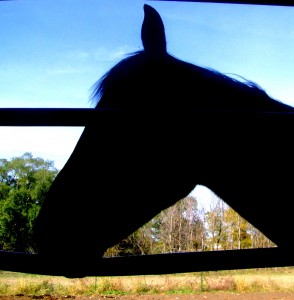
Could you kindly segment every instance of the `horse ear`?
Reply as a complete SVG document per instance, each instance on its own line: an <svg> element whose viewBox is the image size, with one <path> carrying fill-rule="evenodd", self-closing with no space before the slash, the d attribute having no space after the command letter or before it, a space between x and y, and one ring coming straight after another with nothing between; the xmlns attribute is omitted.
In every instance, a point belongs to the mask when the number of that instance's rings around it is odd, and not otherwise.
<svg viewBox="0 0 294 300"><path fill-rule="evenodd" d="M166 54L166 40L164 26L163 22L160 16L156 10L145 3L144 8L144 18L142 26L141 35L143 45L144 49L147 53L155 55L159 55Z"/></svg>

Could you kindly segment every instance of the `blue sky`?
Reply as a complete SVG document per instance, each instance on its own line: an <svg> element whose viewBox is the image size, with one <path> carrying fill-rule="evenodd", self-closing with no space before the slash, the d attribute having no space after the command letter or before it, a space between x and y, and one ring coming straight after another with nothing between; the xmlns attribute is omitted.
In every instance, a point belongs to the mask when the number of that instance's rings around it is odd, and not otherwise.
<svg viewBox="0 0 294 300"><path fill-rule="evenodd" d="M128 53L142 49L140 33L143 16L143 5L146 3L152 6L161 14L166 30L168 51L179 58L206 67L210 67L225 73L234 73L256 82L273 97L294 106L294 54L294 8L289 7L225 4L209 4L185 2L167 2L132 0L17 0L0 2L0 107L91 107L90 98L92 86L105 72ZM73 150L83 128L72 128L0 127L0 158L10 158L28 152L45 159L54 160L55 166L60 170Z"/></svg>

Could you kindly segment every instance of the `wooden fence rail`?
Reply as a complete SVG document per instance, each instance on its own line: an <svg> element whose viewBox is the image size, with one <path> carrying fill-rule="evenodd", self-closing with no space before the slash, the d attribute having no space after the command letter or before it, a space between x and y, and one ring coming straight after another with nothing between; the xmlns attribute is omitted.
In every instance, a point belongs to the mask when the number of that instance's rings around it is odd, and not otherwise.
<svg viewBox="0 0 294 300"><path fill-rule="evenodd" d="M159 254L108 258L102 258L94 261L90 268L81 271L88 276L120 276L143 275L152 275L206 271L242 269L294 266L294 259L291 251L287 252L276 248L266 248L262 249L226 250L219 251ZM16 253L0 251L0 269L9 271L36 274L59 276L66 274L69 271L61 267L59 264L55 264L34 254Z"/></svg>
<svg viewBox="0 0 294 300"><path fill-rule="evenodd" d="M200 122L219 119L228 122L232 121L241 123L249 118L255 117L256 120L271 119L272 122L283 121L290 122L294 121L294 112L278 112L280 113L272 112L231 111L205 111L201 112L185 111L173 111L169 110L156 112L156 108L142 111L123 111L107 109L70 108L4 108L0 109L0 126L85 126L97 122L100 118L112 116L116 114L126 113L129 116L136 116L140 115L144 116L153 115L165 117L173 115L181 118L192 117L195 119L195 123Z"/></svg>

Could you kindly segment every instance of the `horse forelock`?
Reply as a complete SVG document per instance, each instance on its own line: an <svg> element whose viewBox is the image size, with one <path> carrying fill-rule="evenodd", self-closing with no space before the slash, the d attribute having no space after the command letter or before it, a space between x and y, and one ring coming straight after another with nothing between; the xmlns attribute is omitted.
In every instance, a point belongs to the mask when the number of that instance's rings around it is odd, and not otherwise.
<svg viewBox="0 0 294 300"><path fill-rule="evenodd" d="M125 78L124 73L126 72L130 73L138 63L140 59L143 54L143 51L140 51L128 54L126 58L125 58L120 61L103 75L93 86L93 91L91 97L92 103L95 105L99 105L99 103L106 91L114 89L117 83Z"/></svg>

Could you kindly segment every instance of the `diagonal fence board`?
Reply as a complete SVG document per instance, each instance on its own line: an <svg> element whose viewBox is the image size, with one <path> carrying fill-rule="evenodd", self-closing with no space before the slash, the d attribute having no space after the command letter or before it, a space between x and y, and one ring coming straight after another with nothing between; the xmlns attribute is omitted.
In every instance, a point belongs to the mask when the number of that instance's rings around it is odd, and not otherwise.
<svg viewBox="0 0 294 300"><path fill-rule="evenodd" d="M92 262L90 269L78 270L83 272L84 276L121 276L144 275L154 275L178 273L241 269L294 266L293 254L289 251L285 251L278 248L264 248L261 249L227 250L204 252L175 253L133 256L124 257L102 258ZM56 276L62 276L68 272L68 269L53 261L47 259L43 259L39 256L34 254L16 253L0 251L0 269L15 272Z"/></svg>
<svg viewBox="0 0 294 300"><path fill-rule="evenodd" d="M294 6L294 1L292 0L284 0L280 1L276 0L255 0L257 1L249 0L210 0L212 1L206 0L148 0L151 1L161 1L180 2L186 2L205 3L210 3L229 4L236 4L255 5L260 5L279 6Z"/></svg>

